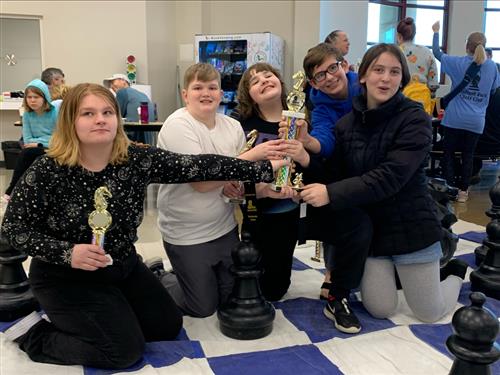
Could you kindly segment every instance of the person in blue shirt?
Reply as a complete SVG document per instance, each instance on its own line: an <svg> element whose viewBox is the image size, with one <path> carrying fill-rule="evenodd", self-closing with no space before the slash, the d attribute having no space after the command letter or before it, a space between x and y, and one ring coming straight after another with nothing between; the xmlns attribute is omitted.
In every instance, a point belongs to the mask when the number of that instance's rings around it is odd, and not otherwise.
<svg viewBox="0 0 500 375"><path fill-rule="evenodd" d="M464 77L466 71L473 61L481 65L479 73L472 80L448 105L441 123L444 127L443 152L443 172L448 184L459 187L458 202L466 202L469 196L468 189L472 175L473 155L478 141L484 129L485 121L485 115L490 96L500 84L500 78L499 73L493 61L487 60L485 50L486 38L482 32L472 32L466 40L466 56L450 56L441 51L439 45L439 35L440 25L439 21L431 25L434 33L432 49L435 56L441 63L441 70L450 77L452 82L451 91L460 84ZM454 158L457 151L461 151L461 172L459 181L455 181Z"/></svg>
<svg viewBox="0 0 500 375"><path fill-rule="evenodd" d="M111 89L115 94L119 105L122 118L124 118L126 122L138 122L140 121L138 108L140 108L142 102L148 103L148 114L149 122L156 121L154 107L154 102L153 104L147 95L130 86L130 81L126 75L122 74L115 74L111 77L103 80L103 85ZM144 143L153 143L151 134L144 134L148 132L131 131L133 132L126 132L131 140Z"/></svg>
<svg viewBox="0 0 500 375"><path fill-rule="evenodd" d="M304 72L312 88L310 92L310 99L314 107L311 116L311 129L309 134L305 128L301 130L300 139L303 143L306 150L314 154L318 154L322 157L329 157L333 152L335 142L334 129L337 120L352 110L352 98L360 94L361 90L358 80L357 73L348 71L348 65L341 51L327 43L321 43L309 50L303 61Z"/></svg>
<svg viewBox="0 0 500 375"><path fill-rule="evenodd" d="M15 167L11 181L2 198L3 202L8 202L15 186L24 173L34 161L39 156L44 154L49 145L49 141L51 137L57 121L58 113L58 109L51 102L51 97L48 86L44 82L39 79L35 79L27 84L24 94L23 105L25 110L22 121L23 146Z"/></svg>

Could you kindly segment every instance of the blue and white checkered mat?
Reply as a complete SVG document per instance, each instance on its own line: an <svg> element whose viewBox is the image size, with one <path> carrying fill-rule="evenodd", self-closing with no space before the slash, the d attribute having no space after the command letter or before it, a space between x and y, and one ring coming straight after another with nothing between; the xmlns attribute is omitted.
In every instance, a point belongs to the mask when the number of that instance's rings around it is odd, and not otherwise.
<svg viewBox="0 0 500 375"><path fill-rule="evenodd" d="M8 341L0 334L0 375L45 374L55 375L140 374L213 374L220 375L273 374L344 374L348 375L431 374L449 374L453 359L445 347L446 338L451 334L451 314L434 324L423 324L412 317L401 293L398 314L387 320L374 319L366 312L359 301L351 303L363 326L361 334L349 335L338 332L322 313L324 303L318 299L319 288L323 280L323 264L310 260L314 253L313 242L296 248L291 288L283 301L275 303L276 315L273 332L266 338L250 341L240 341L228 338L220 333L216 315L203 319L185 317L183 330L176 341L148 343L142 361L128 370L110 371L78 366L59 366L34 363L14 344ZM478 244L461 238L456 255L474 266L473 251ZM475 240L474 233L466 232L484 232L484 227L460 221L453 228L455 232ZM469 304L470 283L466 282L463 286L457 309L464 304ZM488 298L486 306L500 316L500 301ZM492 367L492 374L500 374L500 361ZM0 332L8 325L0 323Z"/></svg>

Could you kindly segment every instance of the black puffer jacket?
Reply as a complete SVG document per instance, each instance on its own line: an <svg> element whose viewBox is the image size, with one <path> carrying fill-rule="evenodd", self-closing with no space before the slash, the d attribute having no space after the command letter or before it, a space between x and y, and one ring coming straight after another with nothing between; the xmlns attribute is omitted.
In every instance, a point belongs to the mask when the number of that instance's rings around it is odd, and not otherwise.
<svg viewBox="0 0 500 375"><path fill-rule="evenodd" d="M364 208L372 219L374 234L371 247L371 255L378 256L410 253L424 248L441 239L441 228L436 217L436 206L428 191L424 169L431 146L432 136L431 120L419 104L408 99L399 93L385 103L372 111L366 108L366 99L362 96L355 98L353 104L353 111L337 122L336 129L336 149L332 160L333 182L327 185L331 208L335 210L354 206Z"/></svg>

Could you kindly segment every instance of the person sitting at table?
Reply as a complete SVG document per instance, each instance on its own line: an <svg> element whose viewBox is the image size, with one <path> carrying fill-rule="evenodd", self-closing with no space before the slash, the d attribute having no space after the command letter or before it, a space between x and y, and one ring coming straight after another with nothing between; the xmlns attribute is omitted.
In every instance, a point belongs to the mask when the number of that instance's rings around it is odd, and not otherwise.
<svg viewBox="0 0 500 375"><path fill-rule="evenodd" d="M44 70L41 75L41 80L48 86L51 97L55 96L53 90L57 87L65 84L65 76L62 70L58 68L51 67Z"/></svg>
<svg viewBox="0 0 500 375"><path fill-rule="evenodd" d="M122 118L124 118L126 122L140 122L139 110L141 106L141 103L146 102L148 105L148 115L149 121L156 121L155 115L154 104L146 94L134 88L130 87L130 81L125 74L113 74L112 76L103 80L104 86L109 88L116 96L119 105ZM130 139L138 142L151 144L153 139L150 132L129 131L127 133Z"/></svg>
<svg viewBox="0 0 500 375"><path fill-rule="evenodd" d="M61 114L47 153L32 165L17 186L2 223L2 233L13 247L32 256L29 275L32 291L48 319L34 312L5 330L5 337L17 343L33 361L63 365L80 365L113 369L126 368L137 362L144 352L145 342L175 340L182 327L182 315L172 299L153 272L138 258L134 244L143 215L145 191L149 183L180 183L211 180L219 181L233 179L272 182L274 170L286 164L283 160L253 162L216 155L196 155L178 154L153 147L131 145L124 132L117 102L109 90L100 85L84 83L71 88L61 107ZM88 220L96 212L105 217L104 210L112 217L101 241L97 242Z"/></svg>
<svg viewBox="0 0 500 375"><path fill-rule="evenodd" d="M10 183L2 198L3 203L8 203L15 187L17 183L24 173L37 157L44 154L56 124L58 113L58 108L52 104L48 86L44 82L39 79L35 79L27 84L24 94L23 105L24 110L23 117L22 126L23 141L22 150L18 157Z"/></svg>

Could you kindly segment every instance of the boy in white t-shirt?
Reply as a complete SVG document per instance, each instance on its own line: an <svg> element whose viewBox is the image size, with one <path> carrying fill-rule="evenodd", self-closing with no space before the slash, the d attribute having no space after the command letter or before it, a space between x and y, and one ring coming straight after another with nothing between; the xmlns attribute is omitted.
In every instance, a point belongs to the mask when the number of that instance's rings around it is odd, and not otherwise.
<svg viewBox="0 0 500 375"><path fill-rule="evenodd" d="M159 188L158 199L158 223L165 249L173 267L178 283L167 287L182 310L189 315L199 317L211 316L220 304L226 300L232 290L233 278L229 270L232 264L231 251L238 243L239 239L237 225L234 215L234 206L223 199L221 195L224 185L229 183L213 181L163 185ZM177 110L167 118L158 136L158 147L178 153L193 154L216 154L236 157L245 146L245 135L238 121L217 112L222 96L219 73L212 65L199 63L189 67L184 76L184 88L181 93L186 107ZM241 157L250 160L257 160L265 157L265 153L255 149ZM275 141L275 152L279 151L279 141ZM270 144L265 152L269 153Z"/></svg>

